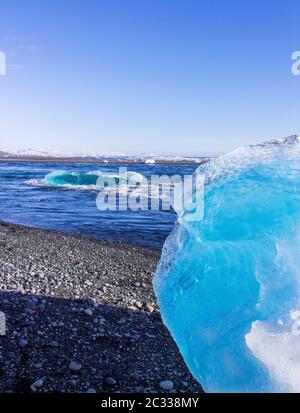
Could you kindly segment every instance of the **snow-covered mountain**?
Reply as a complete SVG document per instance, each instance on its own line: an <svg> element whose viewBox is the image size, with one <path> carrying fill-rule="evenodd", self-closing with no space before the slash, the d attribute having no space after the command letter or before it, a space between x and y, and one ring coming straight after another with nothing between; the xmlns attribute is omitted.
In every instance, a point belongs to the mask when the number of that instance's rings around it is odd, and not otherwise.
<svg viewBox="0 0 300 413"><path fill-rule="evenodd" d="M51 152L39 149L37 150L29 148L29 149L10 151L0 151L0 155L7 157L16 157L20 158L27 157L31 157L54 158L93 158L97 159L102 158L112 158L127 157L127 155L121 152L108 152L98 153L89 151L83 152Z"/></svg>
<svg viewBox="0 0 300 413"><path fill-rule="evenodd" d="M140 155L128 155L122 152L96 152L92 151L74 152L52 152L39 149L30 149L24 149L9 151L0 151L0 158L5 159L28 159L32 158L37 159L49 159L53 158L62 160L65 159L100 160L105 160L112 161L114 160L136 162L140 161L149 163L164 162L187 162L198 163L202 162L205 157L166 156L150 153L144 153Z"/></svg>

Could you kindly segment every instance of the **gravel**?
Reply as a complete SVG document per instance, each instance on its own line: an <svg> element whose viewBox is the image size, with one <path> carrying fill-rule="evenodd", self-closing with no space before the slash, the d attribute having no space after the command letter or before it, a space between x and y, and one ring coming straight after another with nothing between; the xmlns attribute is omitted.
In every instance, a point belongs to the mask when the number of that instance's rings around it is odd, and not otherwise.
<svg viewBox="0 0 300 413"><path fill-rule="evenodd" d="M0 310L6 315L6 335L0 337L0 392L54 392L58 393L115 392L202 392L201 387L191 376L173 340L162 323L152 287L152 278L159 256L156 251L111 242L101 241L79 236L27 228L22 226L0 223ZM169 386L161 384L169 382Z"/></svg>

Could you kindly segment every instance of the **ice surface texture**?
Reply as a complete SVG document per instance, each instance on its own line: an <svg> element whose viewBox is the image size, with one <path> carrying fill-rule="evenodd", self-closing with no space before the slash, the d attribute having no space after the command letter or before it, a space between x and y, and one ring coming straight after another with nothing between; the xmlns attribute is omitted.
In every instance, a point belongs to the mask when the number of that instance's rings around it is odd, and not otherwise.
<svg viewBox="0 0 300 413"><path fill-rule="evenodd" d="M207 392L271 392L300 391L300 158L300 145L296 136L280 141L274 141L255 146L244 147L201 166L195 173L205 175L204 219L197 222L187 222L182 216L173 232L166 241L158 268L154 278L154 286L158 299L163 319L175 339L190 370Z"/></svg>

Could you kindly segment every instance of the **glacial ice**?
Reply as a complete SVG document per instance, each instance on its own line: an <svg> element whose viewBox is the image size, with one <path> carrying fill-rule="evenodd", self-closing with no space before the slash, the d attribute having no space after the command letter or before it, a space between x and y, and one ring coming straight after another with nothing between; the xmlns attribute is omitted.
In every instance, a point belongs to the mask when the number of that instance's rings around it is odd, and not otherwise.
<svg viewBox="0 0 300 413"><path fill-rule="evenodd" d="M199 167L196 172L205 176L204 203L204 217L200 221L190 222L181 216L174 230L167 240L153 282L164 322L171 332L191 372L207 392L300 392L300 145L297 137L290 137L280 141L273 141L254 146L243 147Z"/></svg>
<svg viewBox="0 0 300 413"><path fill-rule="evenodd" d="M86 173L60 170L58 171L54 171L46 175L44 179L32 179L25 182L28 186L41 187L60 188L76 190L98 190L97 182L98 178L109 179L114 179L118 181L120 186L122 186L121 183L122 177L117 173L98 170L88 172ZM144 177L140 173L136 172L127 171L127 175L128 179L135 179L140 180Z"/></svg>

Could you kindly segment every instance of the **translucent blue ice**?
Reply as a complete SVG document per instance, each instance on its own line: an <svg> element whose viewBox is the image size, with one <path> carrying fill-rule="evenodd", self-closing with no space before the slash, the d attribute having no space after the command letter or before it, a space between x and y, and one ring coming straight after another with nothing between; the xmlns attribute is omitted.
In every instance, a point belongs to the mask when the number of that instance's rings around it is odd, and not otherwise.
<svg viewBox="0 0 300 413"><path fill-rule="evenodd" d="M158 299L163 319L174 338L190 370L206 391L213 392L300 392L300 158L300 144L295 136L283 140L241 148L201 166L196 172L205 176L204 216L201 221L191 222L185 221L183 216L166 242L154 280L154 286Z"/></svg>

